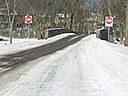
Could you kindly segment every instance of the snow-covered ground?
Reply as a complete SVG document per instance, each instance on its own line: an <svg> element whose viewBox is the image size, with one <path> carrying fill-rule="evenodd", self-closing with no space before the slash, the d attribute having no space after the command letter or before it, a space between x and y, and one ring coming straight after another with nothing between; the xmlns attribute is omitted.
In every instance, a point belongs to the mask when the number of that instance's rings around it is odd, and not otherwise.
<svg viewBox="0 0 128 96"><path fill-rule="evenodd" d="M40 59L39 61L28 70L24 73L22 73L21 77L17 80L15 82L9 83L7 88L3 88L0 92L0 96L128 96L128 48L125 47L120 45L115 45L95 38L95 34L90 36L86 37L79 42L63 50L57 52L53 54L42 60Z"/></svg>
<svg viewBox="0 0 128 96"><path fill-rule="evenodd" d="M51 43L60 39L66 37L70 35L73 35L73 33L65 33L67 34L63 34L52 37L47 39L48 40L44 40L30 39L13 39L13 44L9 44L9 39L10 38L6 38L1 36L0 37L5 39L8 40L8 41L0 41L0 55L8 54L9 53L16 52L32 48L36 47L50 43Z"/></svg>

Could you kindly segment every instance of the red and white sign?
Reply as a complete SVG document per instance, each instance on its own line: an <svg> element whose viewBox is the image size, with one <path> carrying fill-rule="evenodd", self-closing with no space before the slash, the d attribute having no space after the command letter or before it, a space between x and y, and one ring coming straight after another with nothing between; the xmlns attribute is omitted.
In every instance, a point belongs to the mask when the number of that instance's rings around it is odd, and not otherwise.
<svg viewBox="0 0 128 96"><path fill-rule="evenodd" d="M32 23L32 16L25 16L25 23L29 24Z"/></svg>
<svg viewBox="0 0 128 96"><path fill-rule="evenodd" d="M113 27L113 17L106 17L105 20L105 26L108 27Z"/></svg>

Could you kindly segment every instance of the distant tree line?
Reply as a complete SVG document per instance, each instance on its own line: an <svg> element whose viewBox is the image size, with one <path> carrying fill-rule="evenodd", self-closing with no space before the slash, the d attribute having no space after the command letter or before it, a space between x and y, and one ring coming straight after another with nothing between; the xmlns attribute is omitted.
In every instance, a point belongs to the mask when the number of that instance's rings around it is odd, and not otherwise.
<svg viewBox="0 0 128 96"><path fill-rule="evenodd" d="M41 39L41 33L40 29L44 30L50 27L62 27L74 30L75 31L81 31L85 32L87 29L84 22L85 18L88 18L89 14L89 10L87 6L86 7L86 2L89 0L0 0L0 8L6 8L8 13L8 24L10 40L10 43L12 43L12 38L13 30L18 26L22 26L22 27L26 26L24 22L23 23L24 16L28 14L33 16L33 24L28 26L32 26L36 31L36 32L38 39ZM20 23L21 21L22 19L22 23ZM21 25L18 25L19 23ZM15 25L16 23L17 25ZM18 18L20 19L17 19Z"/></svg>
<svg viewBox="0 0 128 96"><path fill-rule="evenodd" d="M99 10L103 17L108 16L113 16L114 18L114 25L115 23L114 27L119 27L120 29L120 43L123 44L123 38L125 38L125 42L124 42L127 47L128 45L128 22L127 24L128 20L128 8L126 7L128 7L127 3L128 5L128 0L99 0L100 4ZM112 37L111 37L112 39L114 38Z"/></svg>
<svg viewBox="0 0 128 96"><path fill-rule="evenodd" d="M0 8L5 8L7 9L8 17L8 22L9 22L8 26L10 39L10 43L12 43L12 37L14 29L16 29L16 27L21 27L23 28L27 26L28 27L30 27L34 29L39 40L41 39L42 30L44 30L50 27L62 27L70 29L75 31L82 32L86 32L88 33L95 30L95 23L103 25L102 24L98 22L100 21L103 22L105 16L113 16L114 18L114 26L119 27L120 27L120 38L121 44L123 43L123 39L125 36L125 45L128 46L128 28L127 21L128 23L127 16L128 12L126 11L128 10L127 5L128 0L0 0ZM24 20L24 16L28 14L33 16L33 23L29 25L26 25ZM113 35L111 35L111 40L113 40Z"/></svg>

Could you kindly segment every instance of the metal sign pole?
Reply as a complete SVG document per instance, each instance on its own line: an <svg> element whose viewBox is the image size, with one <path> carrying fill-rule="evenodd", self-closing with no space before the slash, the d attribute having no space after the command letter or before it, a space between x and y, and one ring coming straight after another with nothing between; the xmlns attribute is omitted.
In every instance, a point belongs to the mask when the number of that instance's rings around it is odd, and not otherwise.
<svg viewBox="0 0 128 96"><path fill-rule="evenodd" d="M31 35L30 31L31 33L30 28L30 22L28 25L28 37L30 40L30 33Z"/></svg>
<svg viewBox="0 0 128 96"><path fill-rule="evenodd" d="M29 23L28 26L28 40L29 38L29 33L30 35L29 28Z"/></svg>
<svg viewBox="0 0 128 96"><path fill-rule="evenodd" d="M108 42L110 39L110 27L108 27Z"/></svg>
<svg viewBox="0 0 128 96"><path fill-rule="evenodd" d="M28 40L30 37L30 33L29 24L27 24L28 34Z"/></svg>

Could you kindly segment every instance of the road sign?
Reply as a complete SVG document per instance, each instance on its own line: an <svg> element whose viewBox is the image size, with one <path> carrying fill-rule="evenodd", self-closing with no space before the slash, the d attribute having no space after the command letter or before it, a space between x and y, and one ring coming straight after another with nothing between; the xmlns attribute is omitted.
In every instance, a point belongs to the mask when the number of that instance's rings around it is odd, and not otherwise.
<svg viewBox="0 0 128 96"><path fill-rule="evenodd" d="M105 26L108 27L113 27L113 17L106 17L105 20Z"/></svg>
<svg viewBox="0 0 128 96"><path fill-rule="evenodd" d="M25 16L25 23L29 24L32 23L32 16Z"/></svg>
<svg viewBox="0 0 128 96"><path fill-rule="evenodd" d="M108 27L108 42L110 38L110 36L109 38L110 34L110 27L113 27L113 17L107 16L109 17L105 17L105 26Z"/></svg>

